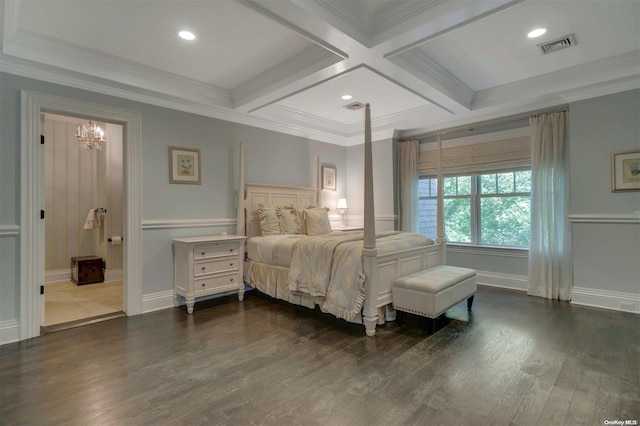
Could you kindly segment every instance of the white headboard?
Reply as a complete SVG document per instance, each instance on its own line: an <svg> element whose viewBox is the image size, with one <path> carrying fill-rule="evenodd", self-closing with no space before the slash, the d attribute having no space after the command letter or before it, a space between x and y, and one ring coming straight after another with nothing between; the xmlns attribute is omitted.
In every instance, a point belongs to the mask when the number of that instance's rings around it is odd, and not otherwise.
<svg viewBox="0 0 640 426"><path fill-rule="evenodd" d="M318 205L318 189L310 187L284 186L261 184L252 184L246 184L246 195L244 204L246 223L246 236L249 238L261 235L260 224L258 214L258 204L275 207L279 206L292 205L296 207L303 206Z"/></svg>

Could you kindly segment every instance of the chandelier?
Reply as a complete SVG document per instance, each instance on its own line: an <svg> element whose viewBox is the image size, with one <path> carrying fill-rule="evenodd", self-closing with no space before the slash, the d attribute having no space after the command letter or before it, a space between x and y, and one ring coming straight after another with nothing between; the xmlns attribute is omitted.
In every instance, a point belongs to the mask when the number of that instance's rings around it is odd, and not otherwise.
<svg viewBox="0 0 640 426"><path fill-rule="evenodd" d="M89 121L90 122L80 125L78 125L77 128L76 136L80 142L79 145L81 148L90 150L94 148L101 150L104 142L106 141L104 137L104 132L95 122Z"/></svg>

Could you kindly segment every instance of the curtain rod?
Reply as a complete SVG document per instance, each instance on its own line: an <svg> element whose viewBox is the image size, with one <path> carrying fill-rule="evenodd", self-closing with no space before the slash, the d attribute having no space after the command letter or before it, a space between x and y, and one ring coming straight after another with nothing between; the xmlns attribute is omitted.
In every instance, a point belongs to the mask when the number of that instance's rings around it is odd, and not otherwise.
<svg viewBox="0 0 640 426"><path fill-rule="evenodd" d="M563 105L561 106L531 111L526 113L522 113L496 119L483 121L473 124L469 124L430 132L400 139L399 142L403 142L413 140L420 140L431 136L442 135L463 130L474 130L500 124L504 124L516 121L533 116L544 114L569 111L568 105Z"/></svg>

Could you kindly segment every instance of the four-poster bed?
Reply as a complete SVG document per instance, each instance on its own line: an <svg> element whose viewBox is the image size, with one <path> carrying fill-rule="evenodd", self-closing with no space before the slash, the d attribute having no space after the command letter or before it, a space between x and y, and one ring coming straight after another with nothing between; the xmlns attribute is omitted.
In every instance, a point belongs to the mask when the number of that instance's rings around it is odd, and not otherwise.
<svg viewBox="0 0 640 426"><path fill-rule="evenodd" d="M240 171L238 205L238 234L247 236L247 257L244 280L253 287L273 297L312 308L317 304L324 311L353 322L364 323L367 336L374 336L376 325L396 318L392 305L392 283L397 279L444 263L444 244L435 242L419 234L392 232L376 235L375 222L370 110L368 103L365 110L364 231L332 232L316 236L294 235L265 235L260 225L268 209L290 209L294 206L313 206L317 209L303 209L304 215L319 211L320 188L284 186L244 183L244 163L242 148L240 154ZM310 247L319 247L319 252L305 252ZM328 271L322 271L318 264L328 264Z"/></svg>

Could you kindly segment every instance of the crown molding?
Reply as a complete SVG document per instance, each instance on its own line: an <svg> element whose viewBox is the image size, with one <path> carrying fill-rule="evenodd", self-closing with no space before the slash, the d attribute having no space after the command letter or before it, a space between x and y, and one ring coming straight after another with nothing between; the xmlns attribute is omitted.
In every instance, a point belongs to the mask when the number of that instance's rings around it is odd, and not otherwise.
<svg viewBox="0 0 640 426"><path fill-rule="evenodd" d="M15 57L68 70L68 72L83 74L115 82L124 82L128 85L166 95L187 98L203 103L226 107L231 107L231 95L230 91L223 89L175 74L158 70L154 68L118 58L114 56L63 41L48 38L26 31L21 31L4 40L3 53Z"/></svg>
<svg viewBox="0 0 640 426"><path fill-rule="evenodd" d="M344 59L318 46L314 46L279 64L256 77L233 88L231 94L234 109L247 112L251 112L275 102L280 99L270 99L275 90L297 82L301 79L322 70Z"/></svg>
<svg viewBox="0 0 640 426"><path fill-rule="evenodd" d="M606 93L608 84L626 78L636 79L640 78L640 49L630 52L557 71L477 92L472 103L472 109L476 110L498 106L504 109L522 99L534 99L549 95L557 97L563 93L578 93L582 90L593 90L597 87L605 88L602 93Z"/></svg>
<svg viewBox="0 0 640 426"><path fill-rule="evenodd" d="M450 72L420 50L415 49L386 59L413 76L426 83L447 96L456 102L466 110L470 110L476 92ZM451 113L453 111L440 105L437 105Z"/></svg>
<svg viewBox="0 0 640 426"><path fill-rule="evenodd" d="M308 40L343 59L349 58L349 56L346 52L309 32L304 29L300 26L286 19L264 7L255 0L235 0L239 3L251 9L269 19L295 32Z"/></svg>

